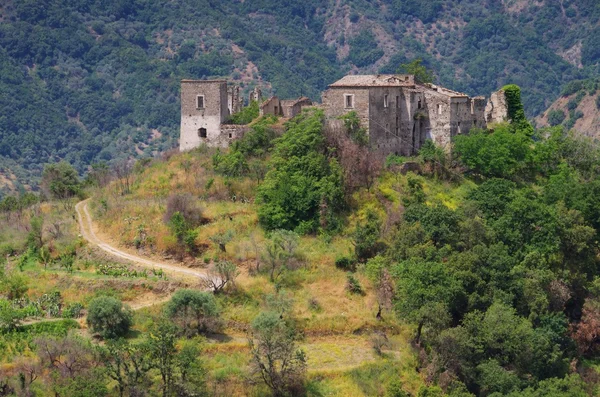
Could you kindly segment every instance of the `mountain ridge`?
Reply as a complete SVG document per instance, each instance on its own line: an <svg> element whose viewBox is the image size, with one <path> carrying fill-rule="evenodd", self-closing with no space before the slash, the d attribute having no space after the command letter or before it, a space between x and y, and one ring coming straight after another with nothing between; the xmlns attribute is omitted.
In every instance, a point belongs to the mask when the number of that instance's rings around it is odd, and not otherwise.
<svg viewBox="0 0 600 397"><path fill-rule="evenodd" d="M0 10L0 146L0 166L13 179L12 190L34 187L45 163L66 159L83 174L91 163L152 156L176 146L179 124L179 79L225 77L242 85L246 93L259 83L267 94L274 92L283 97L307 96L318 100L322 89L346 73L392 73L411 59L421 56L428 67L434 70L440 85L472 95L486 95L509 82L523 87L523 98L529 117L540 113L559 95L562 83L597 75L600 55L596 49L600 5L591 0L554 2L503 1L505 2L382 0L374 4L363 0L311 0L303 3L266 1L178 1L161 5L152 0L106 2L99 0L27 0L5 3Z"/></svg>

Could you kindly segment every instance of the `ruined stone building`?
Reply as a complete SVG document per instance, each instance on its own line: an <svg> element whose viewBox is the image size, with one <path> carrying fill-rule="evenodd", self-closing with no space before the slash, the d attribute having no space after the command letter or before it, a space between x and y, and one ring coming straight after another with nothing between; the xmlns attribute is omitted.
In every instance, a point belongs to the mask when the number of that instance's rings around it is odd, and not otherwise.
<svg viewBox="0 0 600 397"><path fill-rule="evenodd" d="M231 140L242 138L248 127L228 123L229 116L242 110L243 102L239 86L232 85L228 87L226 80L181 80L181 106L180 151L190 150L204 144L213 147L228 147ZM291 118L299 114L302 108L313 103L305 96L294 100L280 100L276 97L272 97L266 101L262 102L262 92L257 86L249 94L249 103L256 100L260 105L260 115L271 114L287 118Z"/></svg>
<svg viewBox="0 0 600 397"><path fill-rule="evenodd" d="M181 121L179 146L181 151L189 150L204 144L214 147L228 147L230 141L242 137L247 127L237 125L227 124L228 116L241 110L243 105L243 99L240 95L239 87L233 86L228 88L226 80L181 80Z"/></svg>
<svg viewBox="0 0 600 397"><path fill-rule="evenodd" d="M493 94L488 102L482 97L471 98L464 94L431 84L419 84L412 75L348 75L329 86L322 96L322 104L328 125L334 128L341 128L342 122L339 117L352 111L356 112L368 135L371 148L385 154L414 155L427 139L446 149L455 135L468 133L471 128L486 128L488 123L502 121L508 116L505 99L501 92ZM205 144L216 147L227 147L231 140L241 138L248 127L227 124L228 116L242 110L243 103L239 87L233 86L228 88L226 80L182 80L181 85L181 123L180 150L185 151ZM263 94L256 88L249 94L249 100L260 102L260 115L271 114L287 118L295 117L305 107L314 105L309 98L303 97L292 100L282 100L274 96L261 103Z"/></svg>
<svg viewBox="0 0 600 397"><path fill-rule="evenodd" d="M260 105L260 115L270 114L287 118L292 118L301 113L302 108L313 105L311 100L306 97L302 97L292 100L280 100L277 96L273 96Z"/></svg>
<svg viewBox="0 0 600 397"><path fill-rule="evenodd" d="M332 84L323 94L322 100L328 124L336 128L342 124L338 117L355 110L360 120L362 127L366 128L371 147L385 154L414 155L428 138L439 146L448 147L454 135L468 133L471 128L486 128L488 121L498 121L504 116L498 106L493 115L486 115L486 100L482 97L471 98L464 94L431 84L420 84L416 82L413 75L349 75Z"/></svg>

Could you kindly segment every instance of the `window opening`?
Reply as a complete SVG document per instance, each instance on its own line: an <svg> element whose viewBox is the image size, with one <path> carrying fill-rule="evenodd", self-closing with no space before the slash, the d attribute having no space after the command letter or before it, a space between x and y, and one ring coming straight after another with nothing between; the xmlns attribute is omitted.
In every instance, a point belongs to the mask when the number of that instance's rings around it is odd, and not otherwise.
<svg viewBox="0 0 600 397"><path fill-rule="evenodd" d="M353 95L345 95L345 107L348 108L354 108L353 101Z"/></svg>
<svg viewBox="0 0 600 397"><path fill-rule="evenodd" d="M384 108L387 108L388 106L388 95L386 95L388 94L384 95Z"/></svg>
<svg viewBox="0 0 600 397"><path fill-rule="evenodd" d="M206 128L201 128L198 130L198 134L200 138L206 138L207 136L207 132Z"/></svg>
<svg viewBox="0 0 600 397"><path fill-rule="evenodd" d="M197 108L202 109L204 108L204 97L203 95L199 95L198 97L197 95Z"/></svg>

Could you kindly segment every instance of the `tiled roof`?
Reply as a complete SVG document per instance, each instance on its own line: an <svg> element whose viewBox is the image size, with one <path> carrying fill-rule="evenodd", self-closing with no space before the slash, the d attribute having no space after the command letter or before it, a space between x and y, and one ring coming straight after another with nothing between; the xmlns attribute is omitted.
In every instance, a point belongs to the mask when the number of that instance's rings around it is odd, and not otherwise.
<svg viewBox="0 0 600 397"><path fill-rule="evenodd" d="M391 86L414 86L414 76L410 75L383 75L348 75L330 85L330 87L368 87Z"/></svg>

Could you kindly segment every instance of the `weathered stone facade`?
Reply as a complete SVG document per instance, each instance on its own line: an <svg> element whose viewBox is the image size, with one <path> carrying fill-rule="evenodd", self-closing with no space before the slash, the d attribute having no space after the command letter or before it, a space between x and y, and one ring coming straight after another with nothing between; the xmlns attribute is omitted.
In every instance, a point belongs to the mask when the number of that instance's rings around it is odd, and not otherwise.
<svg viewBox="0 0 600 397"><path fill-rule="evenodd" d="M339 117L354 110L368 133L370 146L383 154L414 155L426 140L432 140L436 145L449 149L452 137L469 132L471 128L486 128L488 123L505 121L507 117L507 107L503 91L492 94L489 103L482 97L471 98L464 94L431 84L419 84L412 75L348 75L329 86L322 96L322 104L329 125L337 130L341 128ZM247 129L243 126L227 125L228 115L241 111L243 102L238 86L227 86L226 80L183 80L181 84L181 126L180 151L188 150L204 144L215 147L227 147L231 140L241 138ZM260 104L260 116L270 114L291 119L302 112L302 108L314 105L309 98L303 97L292 100L281 100L275 95ZM262 93L258 87L249 94L249 101L260 100Z"/></svg>
<svg viewBox="0 0 600 397"><path fill-rule="evenodd" d="M204 143L210 146L225 147L229 144L228 138L221 133L221 126L229 115L227 82L223 80L182 80L181 85L181 116L180 147L181 151L189 150L199 146Z"/></svg>
<svg viewBox="0 0 600 397"><path fill-rule="evenodd" d="M412 75L356 75L345 77L329 86L328 90L323 93L323 105L329 124L338 125L338 117L355 110L360 120L362 126L366 128L372 148L385 154L414 155L428 138L441 147L448 148L454 135L467 133L473 127L486 128L485 98L479 97L471 98L464 94L430 84L418 84Z"/></svg>
<svg viewBox="0 0 600 397"><path fill-rule="evenodd" d="M287 118L292 118L302 112L302 108L313 105L312 101L306 97L302 97L292 100L281 100L276 96L272 96L260 105L260 115L262 116L268 114L279 116Z"/></svg>

